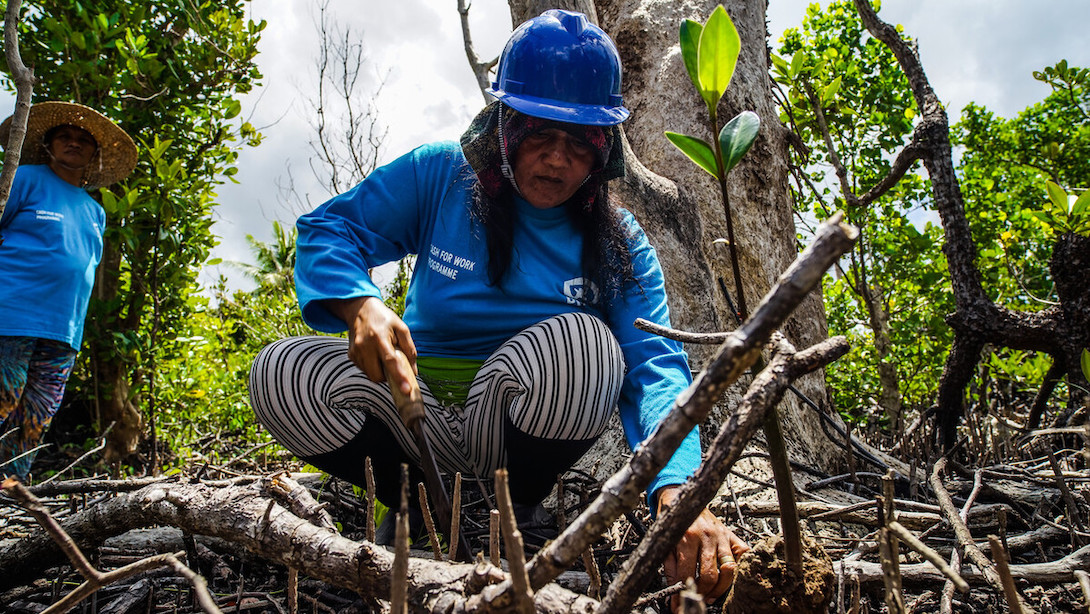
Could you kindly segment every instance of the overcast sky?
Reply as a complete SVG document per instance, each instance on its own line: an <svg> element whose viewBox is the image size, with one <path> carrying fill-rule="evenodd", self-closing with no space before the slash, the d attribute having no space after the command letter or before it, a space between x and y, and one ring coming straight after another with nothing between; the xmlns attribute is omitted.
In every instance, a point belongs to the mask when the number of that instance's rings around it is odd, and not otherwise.
<svg viewBox="0 0 1090 614"><path fill-rule="evenodd" d="M1090 66L1090 48L1086 29L1090 19L1090 0L884 0L880 15L886 21L902 24L908 34L917 38L923 65L954 122L965 104L973 100L1008 118L1047 94L1047 86L1034 80L1031 73L1065 58L1073 65ZM253 18L269 21L261 39L258 59L265 85L244 99L244 115L265 134L263 145L241 151L236 184L221 186L214 231L222 240L212 255L228 260L250 260L246 234L269 241L273 219L292 225L301 207L289 205L278 183L290 170L297 192L314 207L330 195L310 170L313 107L307 101L316 86L318 0L261 0L250 3ZM389 130L382 160L389 160L426 141L456 138L483 104L464 52L455 0L329 0L328 9L339 27L349 27L362 37L370 63L357 90L368 99L381 74L387 75L381 94L375 101L380 118ZM504 0L474 0L470 14L473 39L482 58L498 55L510 31L510 15ZM783 30L800 24L808 3L804 0L769 0L769 28L774 49ZM222 270L236 287L246 287L238 273L224 267L209 267L200 280L209 285Z"/></svg>
<svg viewBox="0 0 1090 614"><path fill-rule="evenodd" d="M1086 26L1090 21L1090 3L1086 0L885 0L880 15L887 21L902 24L908 34L917 38L923 65L954 121L965 104L973 100L1008 118L1047 94L1047 86L1032 79L1032 72L1065 58L1074 65L1090 66ZM305 102L305 92L313 91L316 78L314 63L318 48L316 30L317 2L296 0L263 0L252 4L255 19L268 19L258 59L265 77L263 90L248 97L244 103L255 125L264 126L265 141L260 147L241 152L237 184L222 187L215 230L223 241L213 254L226 260L249 260L246 234L268 241L273 218L292 224L300 209L287 204L275 181L290 169L298 192L316 206L329 196L310 170L311 108ZM361 34L372 66L360 91L366 95L377 82L377 74L387 74L382 92L375 102L388 131L383 160L389 160L419 144L437 139L456 139L483 103L465 58L455 0L330 0L328 9L340 25ZM474 42L482 58L498 55L510 31L510 15L503 0L474 0L470 14ZM768 11L773 49L784 29L799 25L809 3L801 0L770 0ZM220 268L201 276L206 284L223 270L237 287L245 287L237 273Z"/></svg>

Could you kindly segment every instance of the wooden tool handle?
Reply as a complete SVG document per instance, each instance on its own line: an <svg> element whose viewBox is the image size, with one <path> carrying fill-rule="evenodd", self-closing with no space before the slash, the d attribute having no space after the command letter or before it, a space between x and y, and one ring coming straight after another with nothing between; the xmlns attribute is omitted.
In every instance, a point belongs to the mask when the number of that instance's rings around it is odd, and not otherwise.
<svg viewBox="0 0 1090 614"><path fill-rule="evenodd" d="M424 415L424 406L418 382L412 374L412 368L406 355L400 350L395 348L395 355L402 371L410 374L409 380L411 385L411 392L407 396L402 392L400 387L392 381L390 370L386 371L387 382L391 391L395 405L404 424L411 429Z"/></svg>

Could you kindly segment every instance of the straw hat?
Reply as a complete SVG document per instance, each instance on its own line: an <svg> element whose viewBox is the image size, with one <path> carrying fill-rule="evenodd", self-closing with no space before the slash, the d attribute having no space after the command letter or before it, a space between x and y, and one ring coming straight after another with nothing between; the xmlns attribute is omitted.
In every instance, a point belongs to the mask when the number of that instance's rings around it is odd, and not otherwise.
<svg viewBox="0 0 1090 614"><path fill-rule="evenodd" d="M76 103L53 101L32 104L29 114L27 129L22 148L21 159L23 164L48 164L49 157L43 142L43 137L50 129L62 125L72 125L88 131L98 143L97 159L93 159L85 173L84 181L86 187L104 187L123 179L131 173L137 163L137 149L131 137L111 120L92 108ZM13 117L8 117L0 126L0 146L6 147Z"/></svg>

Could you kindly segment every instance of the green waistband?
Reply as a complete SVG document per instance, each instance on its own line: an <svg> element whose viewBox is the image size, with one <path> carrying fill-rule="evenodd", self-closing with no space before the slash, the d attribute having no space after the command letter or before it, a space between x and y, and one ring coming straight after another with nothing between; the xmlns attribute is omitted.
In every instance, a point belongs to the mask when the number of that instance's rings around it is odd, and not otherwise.
<svg viewBox="0 0 1090 614"><path fill-rule="evenodd" d="M417 356L417 365L420 377L427 385L440 404L464 406L471 385L484 360L424 356Z"/></svg>

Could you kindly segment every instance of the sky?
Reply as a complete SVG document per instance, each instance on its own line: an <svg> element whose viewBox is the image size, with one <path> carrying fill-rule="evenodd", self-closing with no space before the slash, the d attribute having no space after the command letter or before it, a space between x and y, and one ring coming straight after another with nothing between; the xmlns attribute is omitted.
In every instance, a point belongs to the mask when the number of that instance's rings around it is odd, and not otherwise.
<svg viewBox="0 0 1090 614"><path fill-rule="evenodd" d="M313 104L317 78L319 0L256 0L248 4L253 20L267 19L257 60L264 77L262 86L243 98L243 116L263 132L263 144L240 151L237 184L228 183L219 188L214 231L221 239L212 256L227 261L252 261L246 235L270 242L273 219L290 226L298 215L331 197L329 190L312 172ZM965 103L976 102L1007 118L1048 94L1047 86L1032 79L1032 72L1066 58L1072 65L1090 66L1090 46L1085 35L1090 20L1090 0L884 0L880 15L886 21L903 25L906 33L916 38L923 66L954 122ZM387 132L379 161L388 161L416 146L433 140L456 139L484 102L465 57L456 0L327 0L327 11L338 30L349 29L362 40L368 62L361 73L357 107L371 100ZM476 51L483 59L497 56L511 30L510 15L504 0L473 0L469 14ZM769 30L773 49L784 29L800 25L808 0L769 0ZM221 273L227 276L233 289L250 287L238 269L222 265L205 268L200 282L210 286ZM289 174L297 196L290 195L283 187ZM9 96L3 106L13 111L13 99ZM382 80L381 91L372 95Z"/></svg>

